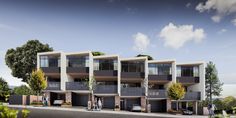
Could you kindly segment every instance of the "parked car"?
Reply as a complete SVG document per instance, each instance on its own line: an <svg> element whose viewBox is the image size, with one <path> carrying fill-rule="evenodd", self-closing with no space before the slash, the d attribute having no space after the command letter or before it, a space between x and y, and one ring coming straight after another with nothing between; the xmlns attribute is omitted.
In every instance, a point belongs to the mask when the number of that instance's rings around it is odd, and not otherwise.
<svg viewBox="0 0 236 118"><path fill-rule="evenodd" d="M131 109L132 112L141 112L141 106L137 104L133 104L133 105Z"/></svg>
<svg viewBox="0 0 236 118"><path fill-rule="evenodd" d="M182 109L182 114L185 115L193 115L193 111L186 109Z"/></svg>

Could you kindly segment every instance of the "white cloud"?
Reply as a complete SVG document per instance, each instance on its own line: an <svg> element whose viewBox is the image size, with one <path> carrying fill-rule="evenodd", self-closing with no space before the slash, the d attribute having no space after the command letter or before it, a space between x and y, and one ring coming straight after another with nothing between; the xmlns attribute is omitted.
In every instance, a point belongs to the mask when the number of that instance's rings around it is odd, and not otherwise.
<svg viewBox="0 0 236 118"><path fill-rule="evenodd" d="M137 34L133 35L134 44L133 49L137 51L141 51L144 52L146 50L150 43L150 40L147 35L146 35L142 33L138 32Z"/></svg>
<svg viewBox="0 0 236 118"><path fill-rule="evenodd" d="M186 6L187 8L191 7L191 3L187 3Z"/></svg>
<svg viewBox="0 0 236 118"><path fill-rule="evenodd" d="M235 27L236 25L236 18L231 21Z"/></svg>
<svg viewBox="0 0 236 118"><path fill-rule="evenodd" d="M176 49L177 49L183 46L186 42L193 41L197 43L201 42L205 37L204 29L200 28L194 30L193 27L193 25L181 25L177 26L172 23L170 23L164 27L161 31L159 35L159 37L165 41L164 46L169 47Z"/></svg>
<svg viewBox="0 0 236 118"><path fill-rule="evenodd" d="M196 6L196 10L197 10L202 13L202 12L209 11L215 11L215 15L210 18L215 22L220 22L224 16L236 13L236 0L208 0L204 3L200 3Z"/></svg>
<svg viewBox="0 0 236 118"><path fill-rule="evenodd" d="M221 16L215 15L216 16L212 16L211 18L214 22L219 23L220 22L222 17Z"/></svg>
<svg viewBox="0 0 236 118"><path fill-rule="evenodd" d="M227 29L222 29L217 33L220 34L227 32Z"/></svg>

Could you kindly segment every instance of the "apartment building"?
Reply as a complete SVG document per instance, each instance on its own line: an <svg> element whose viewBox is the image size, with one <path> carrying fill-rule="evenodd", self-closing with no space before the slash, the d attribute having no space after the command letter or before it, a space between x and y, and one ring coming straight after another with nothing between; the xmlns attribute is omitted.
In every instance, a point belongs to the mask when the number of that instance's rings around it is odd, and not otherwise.
<svg viewBox="0 0 236 118"><path fill-rule="evenodd" d="M88 100L90 99L89 94L90 92L86 82L92 79L96 79L96 86L93 92L94 96L102 101L104 108L114 109L115 105L119 105L121 110L130 110L133 104L139 104L144 110L147 104L151 104L151 112L165 112L169 109L176 109L176 102L168 98L167 93L167 87L172 82L178 82L182 83L186 90L185 97L179 101L179 108L186 108L191 107L196 114L198 103L200 100L204 100L205 96L205 79L204 62L182 63L176 63L175 59L169 60L149 60L145 57L121 58L117 55L111 55L93 56L91 51L86 52L65 53L63 52L46 52L38 53L37 58L37 68L43 70L47 79L48 85L44 92L49 98L52 106L55 100L61 100L72 103L72 106L82 106L87 107Z"/></svg>

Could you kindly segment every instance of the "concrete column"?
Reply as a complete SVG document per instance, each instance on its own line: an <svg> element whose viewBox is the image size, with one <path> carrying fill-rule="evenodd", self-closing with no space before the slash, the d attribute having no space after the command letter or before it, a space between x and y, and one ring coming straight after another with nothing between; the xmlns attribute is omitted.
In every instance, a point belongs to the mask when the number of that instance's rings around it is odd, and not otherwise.
<svg viewBox="0 0 236 118"><path fill-rule="evenodd" d="M193 113L197 115L198 111L198 102L197 101L193 101Z"/></svg>
<svg viewBox="0 0 236 118"><path fill-rule="evenodd" d="M186 102L186 108L188 108L188 102Z"/></svg>
<svg viewBox="0 0 236 118"><path fill-rule="evenodd" d="M169 99L165 100L167 101L166 104L166 111L170 110L171 108L172 110L171 105L171 100Z"/></svg>
<svg viewBox="0 0 236 118"><path fill-rule="evenodd" d="M146 97L141 97L141 107L145 112L146 108Z"/></svg>
<svg viewBox="0 0 236 118"><path fill-rule="evenodd" d="M120 97L121 96L117 95L115 97L115 106L118 105L120 109Z"/></svg>
<svg viewBox="0 0 236 118"><path fill-rule="evenodd" d="M66 92L65 97L66 101L65 99L66 103L71 103L72 95L72 93L70 92Z"/></svg>

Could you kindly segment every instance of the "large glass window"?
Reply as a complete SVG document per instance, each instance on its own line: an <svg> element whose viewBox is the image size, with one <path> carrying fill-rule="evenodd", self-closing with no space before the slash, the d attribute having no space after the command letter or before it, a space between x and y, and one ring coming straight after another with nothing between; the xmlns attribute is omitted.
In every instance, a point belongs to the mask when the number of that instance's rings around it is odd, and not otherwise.
<svg viewBox="0 0 236 118"><path fill-rule="evenodd" d="M193 67L189 66L191 67L186 66L182 66L181 69L181 76L185 77L183 76L189 77L193 77Z"/></svg>
<svg viewBox="0 0 236 118"><path fill-rule="evenodd" d="M149 74L154 75L171 75L171 64L149 64Z"/></svg>
<svg viewBox="0 0 236 118"><path fill-rule="evenodd" d="M94 61L94 70L117 70L117 66L118 66L117 60L109 59L98 59L100 60L96 59Z"/></svg>
<svg viewBox="0 0 236 118"><path fill-rule="evenodd" d="M50 57L49 60L49 67L60 67L60 58L56 57Z"/></svg>
<svg viewBox="0 0 236 118"><path fill-rule="evenodd" d="M148 64L149 74L152 75L157 75L158 73L158 71L157 64Z"/></svg>
<svg viewBox="0 0 236 118"><path fill-rule="evenodd" d="M40 56L40 67L48 67L49 66L48 61L48 56Z"/></svg>
<svg viewBox="0 0 236 118"><path fill-rule="evenodd" d="M198 66L194 66L193 68L194 74L193 72L194 76L195 77L199 77L199 67Z"/></svg>
<svg viewBox="0 0 236 118"><path fill-rule="evenodd" d="M67 56L68 63L68 67L89 67L89 57L87 56L79 56L81 57L77 56L69 56L68 58Z"/></svg>
<svg viewBox="0 0 236 118"><path fill-rule="evenodd" d="M122 72L144 72L144 62L136 61L132 62L122 62L121 64L122 68L121 66L122 69Z"/></svg>

